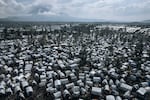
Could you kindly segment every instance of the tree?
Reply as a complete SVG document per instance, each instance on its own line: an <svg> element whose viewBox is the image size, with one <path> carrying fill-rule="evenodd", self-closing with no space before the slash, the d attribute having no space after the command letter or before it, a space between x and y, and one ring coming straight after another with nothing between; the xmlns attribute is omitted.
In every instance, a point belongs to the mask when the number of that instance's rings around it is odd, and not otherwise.
<svg viewBox="0 0 150 100"><path fill-rule="evenodd" d="M8 29L5 27L3 31L4 35L3 33L3 38L6 39L8 35Z"/></svg>

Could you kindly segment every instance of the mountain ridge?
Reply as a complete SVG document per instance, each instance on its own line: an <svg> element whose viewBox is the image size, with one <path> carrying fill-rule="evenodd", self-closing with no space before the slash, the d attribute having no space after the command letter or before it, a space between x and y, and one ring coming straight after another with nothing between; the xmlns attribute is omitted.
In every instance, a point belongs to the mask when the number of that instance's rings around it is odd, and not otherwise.
<svg viewBox="0 0 150 100"><path fill-rule="evenodd" d="M59 21L62 22L71 22L71 21L75 22L79 21L80 22L96 22L100 21L104 22L107 20L101 19L87 19L79 18L68 16L57 16L55 15L51 16L37 15L33 15L31 16L15 16L13 17L1 18L0 21L33 21L38 22L39 21L43 21L48 22L46 21L55 22Z"/></svg>

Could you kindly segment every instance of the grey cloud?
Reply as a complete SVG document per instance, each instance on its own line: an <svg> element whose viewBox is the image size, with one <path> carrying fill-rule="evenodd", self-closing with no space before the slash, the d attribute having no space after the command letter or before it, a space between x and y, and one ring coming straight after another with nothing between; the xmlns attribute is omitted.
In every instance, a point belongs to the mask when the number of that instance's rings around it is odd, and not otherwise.
<svg viewBox="0 0 150 100"><path fill-rule="evenodd" d="M141 2L131 3L126 6L119 7L118 10L116 7L116 13L117 11L119 16L119 14L125 16L129 16L132 15L130 16L136 15L134 16L145 14L150 14L150 5L149 7L150 3L149 1L144 1L146 2Z"/></svg>
<svg viewBox="0 0 150 100"><path fill-rule="evenodd" d="M22 13L23 11L24 13L24 6L20 3L19 3L14 0L0 0L0 9L1 9L0 13L1 17L0 15L1 19L2 17L6 17L18 15Z"/></svg>
<svg viewBox="0 0 150 100"><path fill-rule="evenodd" d="M31 14L36 14L50 11L51 10L51 6L39 5L35 5L37 6L33 6L29 12Z"/></svg>
<svg viewBox="0 0 150 100"><path fill-rule="evenodd" d="M4 16L3 17L19 15L25 15L29 14L36 15L41 14L50 16L52 15L69 16L93 19L103 19L105 18L109 20L116 20L123 19L130 20L139 19L143 19L147 17L144 17L144 15L148 17L147 18L150 17L150 9L149 4L150 6L150 1L148 0L104 0L27 0L26 2L22 0L0 0L0 9L1 9L0 13L0 17Z"/></svg>
<svg viewBox="0 0 150 100"><path fill-rule="evenodd" d="M5 6L8 4L6 3L2 0L0 0L0 7Z"/></svg>

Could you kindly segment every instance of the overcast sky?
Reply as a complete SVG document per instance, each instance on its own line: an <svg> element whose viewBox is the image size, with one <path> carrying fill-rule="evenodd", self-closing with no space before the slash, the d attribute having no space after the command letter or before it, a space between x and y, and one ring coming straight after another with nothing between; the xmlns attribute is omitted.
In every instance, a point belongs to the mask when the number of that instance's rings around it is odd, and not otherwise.
<svg viewBox="0 0 150 100"><path fill-rule="evenodd" d="M0 0L0 17L3 18L14 16L26 16L37 15L54 16L52 15L59 16L69 16L81 18L92 19L101 19L119 21L138 21L150 19L150 0Z"/></svg>

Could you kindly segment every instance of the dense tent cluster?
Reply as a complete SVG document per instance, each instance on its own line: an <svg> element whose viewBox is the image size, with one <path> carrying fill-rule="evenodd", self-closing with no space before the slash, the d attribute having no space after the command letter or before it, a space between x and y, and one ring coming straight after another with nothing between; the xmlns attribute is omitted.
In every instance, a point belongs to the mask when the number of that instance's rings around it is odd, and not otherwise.
<svg viewBox="0 0 150 100"><path fill-rule="evenodd" d="M120 27L122 25L115 25L83 24L75 24L43 25L39 24L35 25L27 25L9 24L1 25L0 32L1 36L0 47L0 98L8 100L77 100L144 100L149 100L150 96L150 34L150 30L148 25L143 26L131 25L124 25Z"/></svg>

